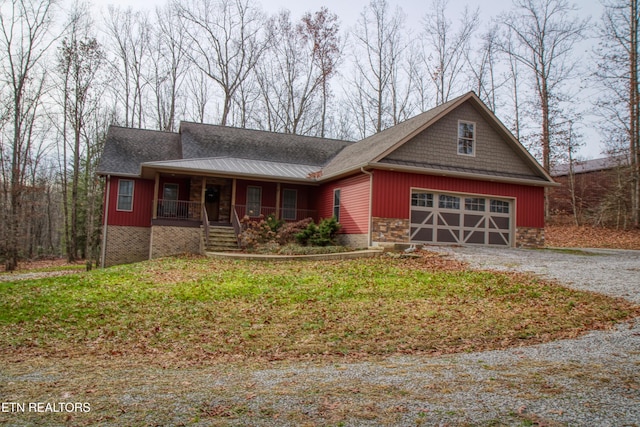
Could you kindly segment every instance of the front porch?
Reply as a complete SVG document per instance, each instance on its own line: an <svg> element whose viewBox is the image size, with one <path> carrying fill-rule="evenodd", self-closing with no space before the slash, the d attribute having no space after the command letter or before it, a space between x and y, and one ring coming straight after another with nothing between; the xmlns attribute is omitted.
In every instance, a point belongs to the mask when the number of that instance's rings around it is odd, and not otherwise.
<svg viewBox="0 0 640 427"><path fill-rule="evenodd" d="M311 217L317 221L318 214L314 204L316 199L313 186L280 182L265 182L231 178L204 176L194 176L156 173L151 225L152 231L150 258L188 252L204 253L208 250L230 250L237 249L237 237L241 230L240 220L245 217L256 218L272 216L277 219L292 222ZM235 243L230 236L235 236Z"/></svg>

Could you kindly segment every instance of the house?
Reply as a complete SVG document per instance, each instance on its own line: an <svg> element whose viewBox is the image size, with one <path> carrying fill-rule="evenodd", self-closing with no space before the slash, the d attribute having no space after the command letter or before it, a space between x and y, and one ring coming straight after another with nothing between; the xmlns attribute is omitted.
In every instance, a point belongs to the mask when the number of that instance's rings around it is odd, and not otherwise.
<svg viewBox="0 0 640 427"><path fill-rule="evenodd" d="M607 213L607 210L617 211L619 208L618 204L626 205L631 190L630 183L626 178L625 173L629 166L629 158L624 155L615 155L610 157L576 161L571 165L563 163L552 168L551 176L560 185L551 189L549 194L550 206L554 222L573 222L576 218L582 221L589 220L593 222L610 222L615 223L614 218L610 218L611 212Z"/></svg>
<svg viewBox="0 0 640 427"><path fill-rule="evenodd" d="M544 241L544 187L554 185L553 180L476 95L470 92L464 95L363 140L352 142L183 122L178 133L110 127L98 173L106 178L102 258L102 265L113 265L180 253L203 253L205 246L222 249L224 241L234 241L239 218L272 214L288 222L311 216L315 219L337 217L342 226L340 238L343 244L359 247L404 243L493 245L498 246L541 246Z"/></svg>

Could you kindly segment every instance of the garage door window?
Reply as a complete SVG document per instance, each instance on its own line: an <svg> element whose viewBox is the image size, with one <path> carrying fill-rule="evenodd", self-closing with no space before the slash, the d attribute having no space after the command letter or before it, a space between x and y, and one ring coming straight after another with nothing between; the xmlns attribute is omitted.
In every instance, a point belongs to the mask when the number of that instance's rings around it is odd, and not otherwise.
<svg viewBox="0 0 640 427"><path fill-rule="evenodd" d="M465 210L476 211L480 211L484 212L485 210L485 199L483 198L465 198Z"/></svg>
<svg viewBox="0 0 640 427"><path fill-rule="evenodd" d="M427 207L433 207L433 194L427 193L412 193L412 198L411 202L412 206Z"/></svg>
<svg viewBox="0 0 640 427"><path fill-rule="evenodd" d="M442 209L460 209L460 198L455 196L445 195L440 195L439 198L439 208Z"/></svg>
<svg viewBox="0 0 640 427"><path fill-rule="evenodd" d="M491 200L490 203L490 211L493 213L503 213L508 214L509 212L509 202L498 200Z"/></svg>

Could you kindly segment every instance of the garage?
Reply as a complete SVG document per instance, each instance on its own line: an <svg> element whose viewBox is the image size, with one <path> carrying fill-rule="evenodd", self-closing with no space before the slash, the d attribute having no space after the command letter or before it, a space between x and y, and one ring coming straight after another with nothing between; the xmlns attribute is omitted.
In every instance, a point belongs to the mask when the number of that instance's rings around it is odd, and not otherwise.
<svg viewBox="0 0 640 427"><path fill-rule="evenodd" d="M426 190L413 189L411 196L410 243L449 244L469 244L503 246L512 246L513 230L513 215L514 211L513 200L482 195L451 194Z"/></svg>

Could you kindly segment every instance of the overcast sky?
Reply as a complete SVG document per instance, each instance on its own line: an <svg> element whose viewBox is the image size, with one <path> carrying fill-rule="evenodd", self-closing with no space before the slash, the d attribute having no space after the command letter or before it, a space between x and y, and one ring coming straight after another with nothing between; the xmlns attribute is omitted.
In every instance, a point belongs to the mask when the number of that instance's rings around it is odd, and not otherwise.
<svg viewBox="0 0 640 427"><path fill-rule="evenodd" d="M293 20L300 18L305 12L314 12L325 6L332 12L338 15L343 30L349 30L354 26L365 6L369 4L371 0L256 0L267 14L273 14L283 9L291 10ZM490 19L511 8L513 4L508 0L449 0L446 11L448 17L454 21L455 12L463 10L466 4L472 10L479 8L481 21L480 32L485 28ZM400 6L407 17L407 25L417 33L422 19L428 11L431 0L388 0L391 7ZM106 11L107 5L114 5L122 7L131 7L135 10L150 9L166 4L168 0L92 0L94 7L101 12ZM590 158L604 157L601 153L602 147L599 134L593 129L585 129L585 144L580 153L583 157ZM574 2L582 17L590 17L593 24L601 19L602 8L599 0L580 0ZM586 41L578 50L587 51L591 50L590 41Z"/></svg>

